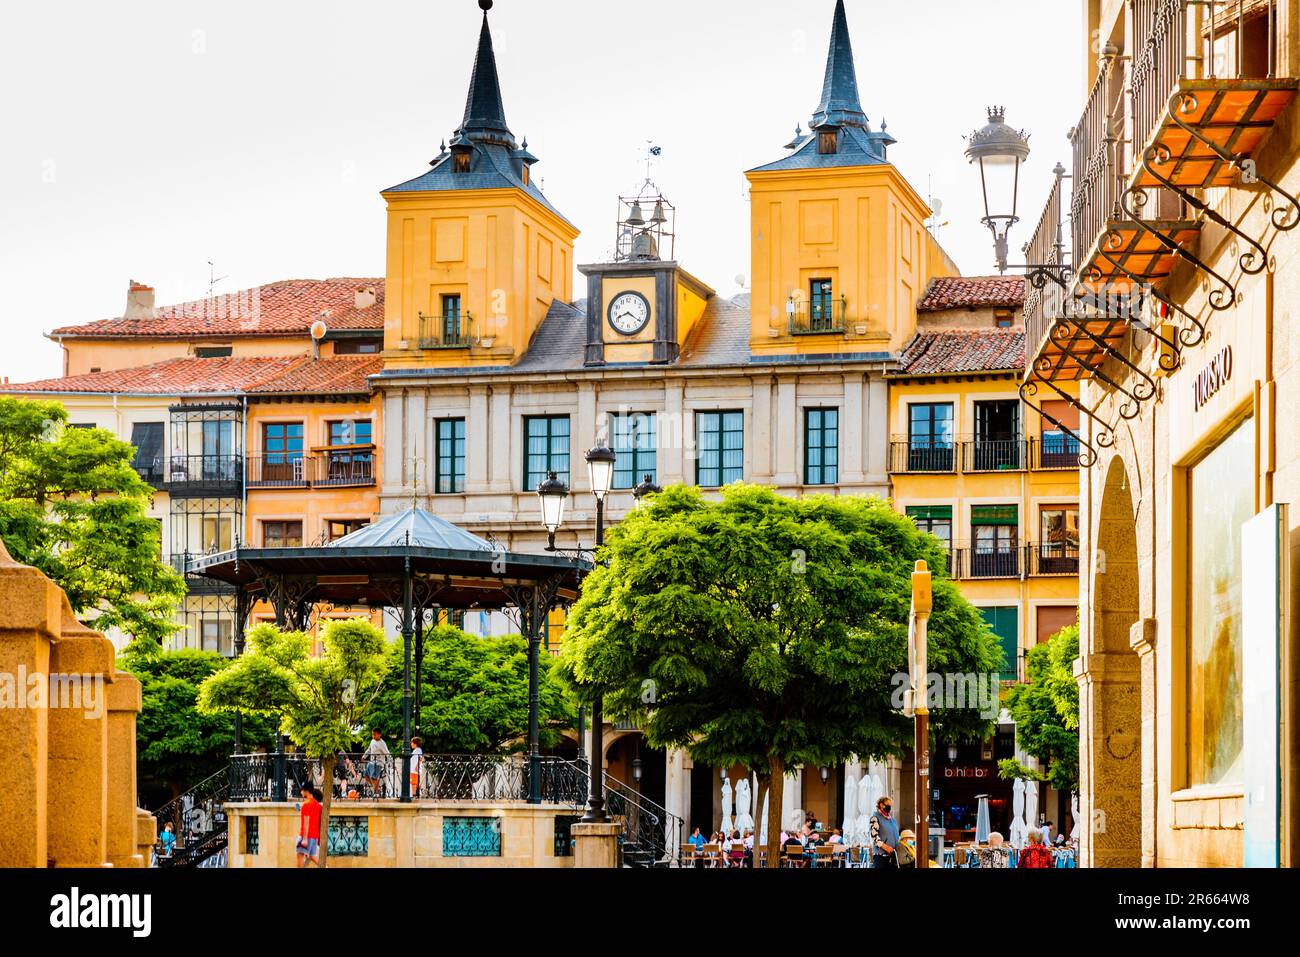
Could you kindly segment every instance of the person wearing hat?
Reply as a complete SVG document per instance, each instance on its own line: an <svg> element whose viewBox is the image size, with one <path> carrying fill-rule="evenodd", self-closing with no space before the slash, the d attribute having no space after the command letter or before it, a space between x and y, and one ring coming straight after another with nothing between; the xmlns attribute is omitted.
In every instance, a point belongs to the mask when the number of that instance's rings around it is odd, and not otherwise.
<svg viewBox="0 0 1300 957"><path fill-rule="evenodd" d="M897 852L898 868L914 868L916 864L916 834L910 829L906 829L901 832Z"/></svg>

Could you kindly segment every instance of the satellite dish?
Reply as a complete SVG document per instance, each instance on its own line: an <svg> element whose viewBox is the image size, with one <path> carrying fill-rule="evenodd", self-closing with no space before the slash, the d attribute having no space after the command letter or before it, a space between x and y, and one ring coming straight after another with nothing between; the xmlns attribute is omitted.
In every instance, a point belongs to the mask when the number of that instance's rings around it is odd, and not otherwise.
<svg viewBox="0 0 1300 957"><path fill-rule="evenodd" d="M745 288L746 282L746 277L744 273L740 273L735 276L735 281L737 285L741 288Z"/></svg>
<svg viewBox="0 0 1300 957"><path fill-rule="evenodd" d="M314 341L319 342L323 340L329 331L326 322L322 319L317 319L312 324L310 328L310 335Z"/></svg>
<svg viewBox="0 0 1300 957"><path fill-rule="evenodd" d="M938 198L934 198L931 203L934 217L937 219L940 215L943 209L943 201Z"/></svg>

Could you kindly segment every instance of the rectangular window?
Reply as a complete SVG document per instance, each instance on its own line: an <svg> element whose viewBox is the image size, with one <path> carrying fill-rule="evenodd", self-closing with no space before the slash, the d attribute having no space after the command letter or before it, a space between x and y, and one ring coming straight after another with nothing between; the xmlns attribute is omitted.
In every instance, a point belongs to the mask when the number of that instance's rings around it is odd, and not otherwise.
<svg viewBox="0 0 1300 957"><path fill-rule="evenodd" d="M805 409L805 470L804 483L810 485L833 485L838 483L838 409Z"/></svg>
<svg viewBox="0 0 1300 957"><path fill-rule="evenodd" d="M244 853L248 855L257 856L259 852L259 816L243 816L244 834Z"/></svg>
<svg viewBox="0 0 1300 957"><path fill-rule="evenodd" d="M263 521L262 525L263 535L263 544L265 548L297 548L303 545L303 521Z"/></svg>
<svg viewBox="0 0 1300 957"><path fill-rule="evenodd" d="M146 480L156 479L160 480L163 472L162 449L164 434L164 422L149 422L147 423L134 423L132 427L131 444L137 448L133 466Z"/></svg>
<svg viewBox="0 0 1300 957"><path fill-rule="evenodd" d="M369 832L368 828L369 818L362 816L344 816L331 814L328 827L328 854L332 857L367 857Z"/></svg>
<svg viewBox="0 0 1300 957"><path fill-rule="evenodd" d="M441 296L442 310L442 323L443 345L451 345L460 342L462 338L461 323L461 298L459 294L449 294Z"/></svg>
<svg viewBox="0 0 1300 957"><path fill-rule="evenodd" d="M331 542L357 531L371 523L365 519L352 519L350 520L330 520L326 522L326 530L327 540Z"/></svg>
<svg viewBox="0 0 1300 957"><path fill-rule="evenodd" d="M987 607L979 609L980 613L999 640L1003 655L1003 662L999 678L1004 681L1014 681L1019 679L1018 608L1014 606L1007 607Z"/></svg>
<svg viewBox="0 0 1300 957"><path fill-rule="evenodd" d="M283 465L303 457L304 445L304 427L302 421L292 423L268 423L263 425L263 451L267 465Z"/></svg>
<svg viewBox="0 0 1300 957"><path fill-rule="evenodd" d="M1209 785L1242 781L1243 710L1241 526L1254 515L1254 428L1249 419L1191 469L1188 478L1188 578L1189 644L1186 669L1188 785Z"/></svg>
<svg viewBox="0 0 1300 957"><path fill-rule="evenodd" d="M222 358L231 357L233 353L233 347L229 346L215 346L213 347L195 347L195 356L198 358Z"/></svg>
<svg viewBox="0 0 1300 957"><path fill-rule="evenodd" d="M570 424L568 415L525 418L525 461L524 490L529 491L536 489L553 472L568 485L570 480Z"/></svg>
<svg viewBox="0 0 1300 957"><path fill-rule="evenodd" d="M971 552L971 573L973 577L1019 577L1018 526L1018 507L1014 505L995 505L991 506L973 506L971 510L972 538L973 546Z"/></svg>
<svg viewBox="0 0 1300 957"><path fill-rule="evenodd" d="M372 422L368 419L362 420L349 420L333 421L328 423L329 445L336 446L371 445L373 441Z"/></svg>
<svg viewBox="0 0 1300 957"><path fill-rule="evenodd" d="M443 858L458 857L500 857L502 852L501 842L502 820L496 817L467 817L444 815L442 819L442 854Z"/></svg>
<svg viewBox="0 0 1300 957"><path fill-rule="evenodd" d="M995 401L975 402L974 407L976 429L971 458L966 464L971 471L1017 470L1025 467L1022 458L1023 444L1020 440L1020 405L1018 400L1001 400Z"/></svg>
<svg viewBox="0 0 1300 957"><path fill-rule="evenodd" d="M836 130L825 130L819 132L818 141L818 153L824 155L829 155L837 153L838 136Z"/></svg>
<svg viewBox="0 0 1300 957"><path fill-rule="evenodd" d="M338 356L347 355L368 355L377 354L382 351L382 339L342 339L334 342L334 354Z"/></svg>
<svg viewBox="0 0 1300 957"><path fill-rule="evenodd" d="M435 490L437 494L452 494L461 493L465 490L466 426L465 418L436 420L436 486Z"/></svg>
<svg viewBox="0 0 1300 957"><path fill-rule="evenodd" d="M908 459L908 471L952 471L954 462L953 407L952 403L918 403L909 405Z"/></svg>
<svg viewBox="0 0 1300 957"><path fill-rule="evenodd" d="M906 513L921 531L927 532L938 538L946 550L951 547L952 533L952 506L914 506L906 508Z"/></svg>
<svg viewBox="0 0 1300 957"><path fill-rule="evenodd" d="M741 411L701 412L696 414L697 466L697 485L704 487L720 487L743 479L744 415Z"/></svg>
<svg viewBox="0 0 1300 957"><path fill-rule="evenodd" d="M809 332L832 331L839 327L835 313L835 301L833 289L833 281L828 279L813 279L810 284Z"/></svg>
<svg viewBox="0 0 1300 957"><path fill-rule="evenodd" d="M616 489L633 489L648 476L652 483L657 482L656 453L656 417L654 413L631 413L633 414L611 416L612 449L617 455L613 474L612 487Z"/></svg>
<svg viewBox="0 0 1300 957"><path fill-rule="evenodd" d="M200 545L200 550L207 553L222 552L229 550L233 547L233 522L232 518L214 517L202 517L202 541Z"/></svg>
<svg viewBox="0 0 1300 957"><path fill-rule="evenodd" d="M213 651L225 656L230 656L233 650L233 623L230 619L220 618L205 618L200 620L201 650Z"/></svg>
<svg viewBox="0 0 1300 957"><path fill-rule="evenodd" d="M1040 508L1040 530L1038 544L1034 546L1038 572L1045 574L1077 574L1078 568L1079 524L1079 511L1076 505L1064 506L1048 506Z"/></svg>

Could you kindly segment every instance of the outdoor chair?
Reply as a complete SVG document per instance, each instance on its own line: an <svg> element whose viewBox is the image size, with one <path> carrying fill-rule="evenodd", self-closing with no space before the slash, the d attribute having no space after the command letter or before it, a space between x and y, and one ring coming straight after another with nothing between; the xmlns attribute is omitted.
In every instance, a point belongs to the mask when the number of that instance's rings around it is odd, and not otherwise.
<svg viewBox="0 0 1300 957"><path fill-rule="evenodd" d="M813 866L817 867L830 866L834 864L834 858L835 848L830 845L819 845L814 848Z"/></svg>
<svg viewBox="0 0 1300 957"><path fill-rule="evenodd" d="M722 867L724 864L722 852L720 844L706 844L702 850L702 854L704 861L706 867Z"/></svg>
<svg viewBox="0 0 1300 957"><path fill-rule="evenodd" d="M695 844L688 842L682 844L680 850L680 866L685 867L695 867L699 860L699 856Z"/></svg>

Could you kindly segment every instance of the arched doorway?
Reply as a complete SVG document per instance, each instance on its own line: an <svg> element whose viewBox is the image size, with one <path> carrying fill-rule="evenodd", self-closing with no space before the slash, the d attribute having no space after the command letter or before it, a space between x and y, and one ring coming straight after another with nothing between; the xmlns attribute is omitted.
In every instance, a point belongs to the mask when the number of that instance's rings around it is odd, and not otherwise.
<svg viewBox="0 0 1300 957"><path fill-rule="evenodd" d="M1140 620L1140 571L1132 484L1123 459L1115 455L1107 469L1100 506L1094 513L1091 564L1091 607L1086 613L1078 674L1080 687L1080 802L1083 863L1096 867L1136 867L1141 865L1142 797L1142 748L1141 677L1139 657L1131 645L1132 628Z"/></svg>

